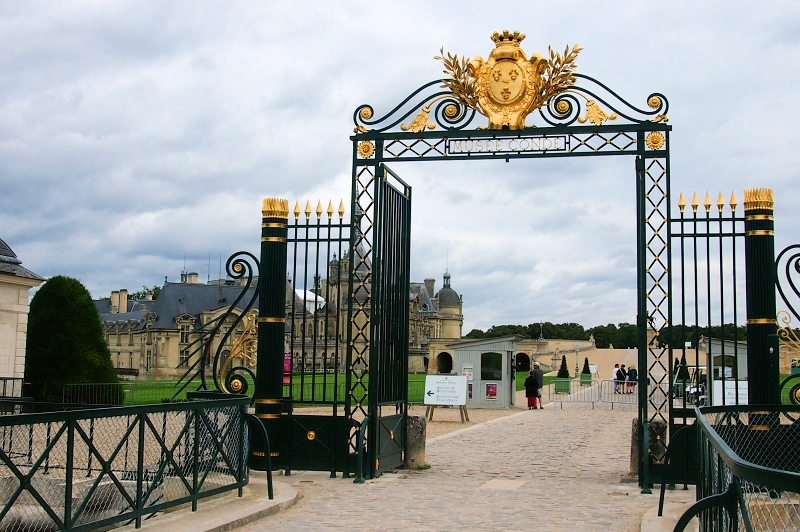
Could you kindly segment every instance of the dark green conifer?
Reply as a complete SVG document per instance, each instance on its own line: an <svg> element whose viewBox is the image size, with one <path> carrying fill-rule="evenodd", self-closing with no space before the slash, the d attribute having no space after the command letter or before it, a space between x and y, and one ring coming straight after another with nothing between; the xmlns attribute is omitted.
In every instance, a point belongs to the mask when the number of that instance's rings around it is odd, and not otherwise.
<svg viewBox="0 0 800 532"><path fill-rule="evenodd" d="M110 357L110 352L103 336L102 326L95 306L87 289L76 279L63 276L56 276L49 279L37 292L31 301L27 337L25 382L30 384L26 386L25 394L39 401L61 402L64 384L83 383L117 383L117 376Z"/></svg>

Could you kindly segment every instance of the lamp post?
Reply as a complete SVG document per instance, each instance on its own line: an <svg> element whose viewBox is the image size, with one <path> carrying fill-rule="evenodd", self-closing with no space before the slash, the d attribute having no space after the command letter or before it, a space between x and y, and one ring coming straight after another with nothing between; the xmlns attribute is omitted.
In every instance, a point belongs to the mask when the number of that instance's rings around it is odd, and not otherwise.
<svg viewBox="0 0 800 532"><path fill-rule="evenodd" d="M577 345L575 345L576 362L575 369L575 373L576 379L579 375L579 368L578 363L579 351L580 347Z"/></svg>

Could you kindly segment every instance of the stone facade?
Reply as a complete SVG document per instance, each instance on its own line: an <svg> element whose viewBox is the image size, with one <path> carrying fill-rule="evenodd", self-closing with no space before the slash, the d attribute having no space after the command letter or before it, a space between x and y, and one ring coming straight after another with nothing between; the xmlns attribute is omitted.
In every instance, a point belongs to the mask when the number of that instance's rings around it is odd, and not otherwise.
<svg viewBox="0 0 800 532"><path fill-rule="evenodd" d="M29 305L29 290L41 284L44 279L23 267L17 256L5 242L0 239L0 378L23 379L25 371L25 355ZM10 395L19 395L21 391L21 386L12 386L6 393ZM0 387L0 393L4 388Z"/></svg>
<svg viewBox="0 0 800 532"><path fill-rule="evenodd" d="M197 273L184 272L179 283L165 282L157 299L130 300L126 289L112 292L110 298L95 301L104 329L105 338L111 352L112 361L122 379L178 379L197 358L195 351L201 337L216 324L242 290L242 286L230 281L213 281L207 284L199 283ZM294 372L315 370L343 371L343 364L335 368L336 355L342 363L345 359L347 314L346 280L337 274L349 268L346 255L340 263L334 259L331 265L329 279L317 279L314 287L307 289L294 287L289 279L286 284L286 352L293 353ZM434 294L435 281L431 279L409 285L409 371L426 372L431 343L442 340L453 341L460 338L463 321L462 299L450 286L450 275L446 272L444 287ZM220 332L211 343L211 353L215 353L220 341L224 341L222 355L237 358L236 363L254 366L240 348L246 343L245 351L255 353L255 338L244 319L225 341L221 339L243 309L239 308L220 325ZM249 301L253 294L252 289L242 300ZM257 316L257 299L251 312Z"/></svg>

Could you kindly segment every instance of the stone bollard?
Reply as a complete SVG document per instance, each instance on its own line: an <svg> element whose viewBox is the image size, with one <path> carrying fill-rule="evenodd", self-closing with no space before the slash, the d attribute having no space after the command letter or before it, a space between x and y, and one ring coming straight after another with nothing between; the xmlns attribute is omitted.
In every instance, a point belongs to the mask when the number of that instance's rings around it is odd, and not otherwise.
<svg viewBox="0 0 800 532"><path fill-rule="evenodd" d="M409 415L408 418L406 439L407 441L407 451L405 457L405 463L404 467L407 469L416 469L425 464L425 453L426 431L427 420L425 416L415 415Z"/></svg>

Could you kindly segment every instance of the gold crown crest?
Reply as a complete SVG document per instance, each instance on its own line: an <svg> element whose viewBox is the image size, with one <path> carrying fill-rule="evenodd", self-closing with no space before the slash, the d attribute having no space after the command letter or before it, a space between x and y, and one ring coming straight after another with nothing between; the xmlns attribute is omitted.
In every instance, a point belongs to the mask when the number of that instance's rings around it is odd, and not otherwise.
<svg viewBox="0 0 800 532"><path fill-rule="evenodd" d="M753 189L748 189L744 190L745 198L744 202L745 210L764 209L768 209L772 210L774 207L774 197L773 190L768 188L757 188Z"/></svg>
<svg viewBox="0 0 800 532"><path fill-rule="evenodd" d="M288 214L289 208L287 199L275 198L265 198L262 203L262 217L267 218L288 218Z"/></svg>
<svg viewBox="0 0 800 532"><path fill-rule="evenodd" d="M511 45L520 46L521 41L525 39L526 35L519 32L520 31L509 32L509 30L503 30L503 33L498 32L494 32L490 38L496 43L496 46L505 45Z"/></svg>

